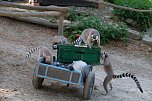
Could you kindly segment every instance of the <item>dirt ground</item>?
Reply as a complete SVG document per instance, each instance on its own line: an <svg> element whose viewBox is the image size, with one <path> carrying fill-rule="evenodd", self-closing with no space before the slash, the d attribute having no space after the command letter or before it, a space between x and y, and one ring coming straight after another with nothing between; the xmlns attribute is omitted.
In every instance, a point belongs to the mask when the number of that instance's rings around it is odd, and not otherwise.
<svg viewBox="0 0 152 101"><path fill-rule="evenodd" d="M41 89L34 89L31 82L32 80L32 75L33 69L37 63L37 59L38 53L33 54L27 61L23 61L23 59L27 53L29 49L40 46L45 46L51 49L51 40L53 40L53 36L57 34L57 30L55 29L46 28L41 26L31 24L17 21L11 19L0 17L0 101L83 101L82 96L82 87L80 87L73 85L67 88L65 84L49 81L51 80L45 80ZM129 78L118 79L112 80L113 90L109 90L109 94L105 95L105 92L102 85L103 80L106 75L103 70L102 66L94 66L93 70L96 76L95 81L95 86L100 90L94 90L91 101L152 101L152 55L151 48L148 46L143 44L139 41L129 40L128 44L113 43L103 46L102 50L103 50L109 53L115 74L119 74L124 72L128 72L136 75L145 93L141 94L133 80ZM55 51L52 52L55 54Z"/></svg>

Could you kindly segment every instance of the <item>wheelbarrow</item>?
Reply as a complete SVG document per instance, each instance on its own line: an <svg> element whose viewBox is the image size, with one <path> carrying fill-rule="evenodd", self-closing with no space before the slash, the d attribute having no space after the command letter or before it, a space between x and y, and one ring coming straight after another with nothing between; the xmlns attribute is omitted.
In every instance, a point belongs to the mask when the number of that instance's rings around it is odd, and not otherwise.
<svg viewBox="0 0 152 101"><path fill-rule="evenodd" d="M69 70L68 68L64 68L59 66L52 65L43 63L44 58L39 60L39 64L38 66L34 68L33 79L32 78L32 83L34 87L34 88L39 89L41 87L44 80L44 79L48 79L58 81L64 83L66 83L68 87L69 84L74 84L79 86L83 86L83 98L86 99L86 100L91 98L92 93L94 85L95 78L95 74L92 70L93 66L92 65L88 65L84 67L82 71L74 70Z"/></svg>

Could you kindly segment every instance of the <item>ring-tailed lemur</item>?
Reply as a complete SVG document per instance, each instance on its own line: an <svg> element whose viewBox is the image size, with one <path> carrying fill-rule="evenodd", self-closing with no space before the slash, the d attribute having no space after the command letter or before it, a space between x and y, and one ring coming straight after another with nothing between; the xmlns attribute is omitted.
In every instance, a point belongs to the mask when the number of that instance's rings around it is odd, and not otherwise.
<svg viewBox="0 0 152 101"><path fill-rule="evenodd" d="M30 56L31 56L31 54L39 50L39 58L38 59L42 58L43 56L45 60L46 61L44 62L49 64L53 62L53 58L52 53L47 47L41 47L43 48L38 47L36 48L34 48L28 51L28 54L26 55L25 60Z"/></svg>
<svg viewBox="0 0 152 101"><path fill-rule="evenodd" d="M69 44L67 40L64 36L55 36L52 42L53 43L52 46L53 49L57 49L57 44L61 44L59 43L64 44ZM28 53L25 58L25 61L30 55L31 57L31 54L41 49L42 48L44 47L37 47L35 48L34 48L28 51Z"/></svg>
<svg viewBox="0 0 152 101"><path fill-rule="evenodd" d="M112 90L112 85L111 80L114 79L119 78L128 77L132 78L135 82L141 93L142 92L143 94L143 91L139 82L135 75L128 73L123 73L119 75L115 75L113 71L112 65L111 65L109 57L107 53L105 52L101 52L101 57L103 60L103 65L104 71L105 71L107 75L104 80L103 85L103 86L107 94L108 92L107 87L108 83L110 87Z"/></svg>
<svg viewBox="0 0 152 101"><path fill-rule="evenodd" d="M66 40L68 39L63 36L55 36L53 40L52 48L55 49L57 49L57 45L60 44L69 44L68 40Z"/></svg>
<svg viewBox="0 0 152 101"><path fill-rule="evenodd" d="M80 44L85 43L90 49L96 40L97 42L97 44L100 48L100 34L97 30L92 28L87 28L89 29L85 29L82 33L79 38L74 41L73 44L78 45L82 45Z"/></svg>

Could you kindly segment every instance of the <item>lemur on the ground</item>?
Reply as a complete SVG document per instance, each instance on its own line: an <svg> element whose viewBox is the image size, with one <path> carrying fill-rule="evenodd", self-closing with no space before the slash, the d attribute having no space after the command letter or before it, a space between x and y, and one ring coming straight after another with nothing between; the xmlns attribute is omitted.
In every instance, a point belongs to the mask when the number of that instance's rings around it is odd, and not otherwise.
<svg viewBox="0 0 152 101"><path fill-rule="evenodd" d="M135 82L141 93L142 92L143 94L143 91L139 82L135 75L134 75L130 73L124 73L117 75L114 74L112 66L110 62L110 60L108 54L105 52L101 52L101 57L103 60L103 66L104 70L107 75L104 80L103 85L103 86L107 94L108 92L107 86L109 83L109 85L112 90L112 85L111 80L114 79L119 78L128 77L132 78Z"/></svg>

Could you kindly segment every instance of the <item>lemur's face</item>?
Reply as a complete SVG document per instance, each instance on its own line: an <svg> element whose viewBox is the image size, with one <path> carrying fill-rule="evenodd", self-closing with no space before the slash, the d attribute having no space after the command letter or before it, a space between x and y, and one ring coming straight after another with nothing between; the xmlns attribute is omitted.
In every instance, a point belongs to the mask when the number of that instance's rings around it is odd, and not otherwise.
<svg viewBox="0 0 152 101"><path fill-rule="evenodd" d="M45 61L47 64L51 64L52 62L52 57L48 56L45 57Z"/></svg>
<svg viewBox="0 0 152 101"><path fill-rule="evenodd" d="M102 59L103 61L106 57L107 59L108 54L106 52L102 51L100 54L100 56Z"/></svg>
<svg viewBox="0 0 152 101"><path fill-rule="evenodd" d="M61 40L62 45L63 44L66 44L67 43L67 39L65 39Z"/></svg>
<svg viewBox="0 0 152 101"><path fill-rule="evenodd" d="M92 41L95 41L99 39L99 37L95 35L92 35Z"/></svg>

